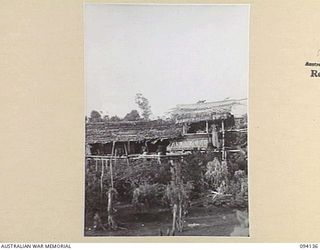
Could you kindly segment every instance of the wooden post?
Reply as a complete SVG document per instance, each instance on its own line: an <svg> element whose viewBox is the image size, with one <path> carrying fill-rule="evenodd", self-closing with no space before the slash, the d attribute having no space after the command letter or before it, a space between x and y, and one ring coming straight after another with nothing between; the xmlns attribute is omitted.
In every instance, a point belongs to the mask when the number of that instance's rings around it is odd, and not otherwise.
<svg viewBox="0 0 320 250"><path fill-rule="evenodd" d="M98 162L97 161L99 160L95 159L94 158L95 163L95 167L96 173L98 170Z"/></svg>
<svg viewBox="0 0 320 250"><path fill-rule="evenodd" d="M206 132L208 135L209 131L209 125L207 120L206 122Z"/></svg>
<svg viewBox="0 0 320 250"><path fill-rule="evenodd" d="M108 204L107 208L108 210L108 224L110 228L113 228L114 226L114 224L112 212L112 194L113 190L111 189L109 189L108 194Z"/></svg>
<svg viewBox="0 0 320 250"><path fill-rule="evenodd" d="M113 195L114 191L113 176L113 171L112 160L111 158L109 163L110 173L110 186L108 192L108 204L107 208L108 212L108 223L109 227L113 229L116 228L115 221L114 223L113 216Z"/></svg>
<svg viewBox="0 0 320 250"><path fill-rule="evenodd" d="M222 137L222 160L225 160L225 155L226 157L225 152L225 132L224 121L223 119L221 123Z"/></svg>
<svg viewBox="0 0 320 250"><path fill-rule="evenodd" d="M100 206L101 204L100 211L100 215L102 215L103 209L103 204L102 206L103 198L103 184L104 170L104 166L103 161L105 160L101 159L101 170L100 185Z"/></svg>
<svg viewBox="0 0 320 250"><path fill-rule="evenodd" d="M109 169L110 167L110 181L111 187L112 189L114 185L113 184L113 169L112 160L110 160Z"/></svg>
<svg viewBox="0 0 320 250"><path fill-rule="evenodd" d="M128 152L126 144L124 144L124 147L126 155L127 159L126 157L127 163L128 168L129 167L129 163Z"/></svg>
<svg viewBox="0 0 320 250"><path fill-rule="evenodd" d="M115 141L112 142L112 147L111 156L113 156L115 147Z"/></svg>
<svg viewBox="0 0 320 250"><path fill-rule="evenodd" d="M117 159L117 152L118 154L117 149L115 149L115 155L114 153L115 158L114 165L116 165Z"/></svg>
<svg viewBox="0 0 320 250"><path fill-rule="evenodd" d="M174 204L173 207L173 217L172 226L172 230L171 235L175 234L176 221L177 209L177 204Z"/></svg>
<svg viewBox="0 0 320 250"><path fill-rule="evenodd" d="M178 224L179 222L178 227L179 232L182 232L183 227L182 212L182 201L180 198L179 205L179 215L178 219L179 217Z"/></svg>
<svg viewBox="0 0 320 250"><path fill-rule="evenodd" d="M145 142L146 152L149 153L148 145L146 139Z"/></svg>

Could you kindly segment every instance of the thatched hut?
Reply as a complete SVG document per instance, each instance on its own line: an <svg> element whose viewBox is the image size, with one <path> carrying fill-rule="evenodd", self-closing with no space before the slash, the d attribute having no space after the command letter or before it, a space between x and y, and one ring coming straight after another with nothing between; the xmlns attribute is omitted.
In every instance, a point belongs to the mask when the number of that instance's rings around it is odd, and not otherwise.
<svg viewBox="0 0 320 250"><path fill-rule="evenodd" d="M152 121L129 121L109 122L105 121L99 122L90 122L86 124L86 135L87 155L123 155L138 154L165 153L167 145L169 145L170 140L180 138L182 134L182 126L173 122L160 120L156 120Z"/></svg>
<svg viewBox="0 0 320 250"><path fill-rule="evenodd" d="M136 121L126 121L110 122L106 121L94 122L88 122L86 125L86 154L93 156L117 156L161 154L190 152L196 150L204 151L210 149L212 149L218 152L222 152L222 157L226 157L225 138L225 133L243 120L242 116L246 114L246 98L239 100L227 100L216 102L206 102L202 101L194 104L184 104L178 105L170 111L173 120L167 121L162 120L146 121L142 120Z"/></svg>
<svg viewBox="0 0 320 250"><path fill-rule="evenodd" d="M226 100L214 102L210 102L200 101L194 104L182 104L178 105L173 109L171 111L171 115L177 124L182 124L182 131L183 137L173 141L168 145L168 151L185 151L197 149L198 150L207 150L208 148L212 148L222 152L222 157L226 157L225 142L225 132L236 124L239 118L246 114L247 110L247 100L245 99L236 100L232 99L226 99Z"/></svg>

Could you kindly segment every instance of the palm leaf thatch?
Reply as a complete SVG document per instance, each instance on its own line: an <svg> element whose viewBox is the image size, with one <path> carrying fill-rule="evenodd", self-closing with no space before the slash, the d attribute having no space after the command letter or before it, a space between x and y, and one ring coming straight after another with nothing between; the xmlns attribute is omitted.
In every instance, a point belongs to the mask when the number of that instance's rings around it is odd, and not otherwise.
<svg viewBox="0 0 320 250"><path fill-rule="evenodd" d="M103 122L90 122L86 124L86 144L101 143L109 143L115 141L119 142L134 141L153 140L157 140L177 138L181 136L182 129L180 125L173 122L169 122L160 120L153 121L137 121Z"/></svg>
<svg viewBox="0 0 320 250"><path fill-rule="evenodd" d="M178 104L175 108L171 110L170 115L175 119L177 123L194 122L209 120L215 120L226 119L232 116L232 110L233 106L241 104L247 99L233 100L235 99L230 99L226 100L214 102L200 102L193 104Z"/></svg>

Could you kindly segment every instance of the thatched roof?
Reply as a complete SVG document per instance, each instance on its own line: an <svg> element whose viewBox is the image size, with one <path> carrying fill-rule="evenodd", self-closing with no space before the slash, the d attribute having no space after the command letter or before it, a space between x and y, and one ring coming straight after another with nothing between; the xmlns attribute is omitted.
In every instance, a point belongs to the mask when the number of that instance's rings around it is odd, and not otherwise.
<svg viewBox="0 0 320 250"><path fill-rule="evenodd" d="M113 141L124 141L122 142L131 141L137 141L163 139L168 139L180 137L182 129L180 125L170 122L159 120L153 121L138 121L132 122L128 121L114 122L90 122L86 124L86 143L90 144L95 143L109 143Z"/></svg>
<svg viewBox="0 0 320 250"><path fill-rule="evenodd" d="M235 99L226 100L214 102L201 102L193 104L179 104L170 112L172 116L176 121L178 123L191 122L195 122L209 120L213 120L226 119L232 115L232 108L236 105L246 105L246 99L234 100Z"/></svg>

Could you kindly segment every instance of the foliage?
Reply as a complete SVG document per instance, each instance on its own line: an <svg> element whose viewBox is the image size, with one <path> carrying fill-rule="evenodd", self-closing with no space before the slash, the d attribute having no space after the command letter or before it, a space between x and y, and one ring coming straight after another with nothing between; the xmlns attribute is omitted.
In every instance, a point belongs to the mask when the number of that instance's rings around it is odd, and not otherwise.
<svg viewBox="0 0 320 250"><path fill-rule="evenodd" d="M151 115L152 115L151 108L151 107L147 98L144 97L141 93L137 93L135 97L135 101L137 105L138 105L142 112L142 115L145 120L149 120Z"/></svg>
<svg viewBox="0 0 320 250"><path fill-rule="evenodd" d="M132 197L132 202L135 206L136 208L141 209L141 207L146 208L154 207L159 206L163 206L165 205L163 197L164 197L166 187L165 185L156 183L157 184L151 184L145 183L134 189Z"/></svg>
<svg viewBox="0 0 320 250"><path fill-rule="evenodd" d="M102 119L105 121L109 121L110 117L109 119L109 115L104 115Z"/></svg>
<svg viewBox="0 0 320 250"><path fill-rule="evenodd" d="M121 117L120 119L119 117L115 115L115 116L110 117L109 120L111 122L116 122L121 121Z"/></svg>
<svg viewBox="0 0 320 250"><path fill-rule="evenodd" d="M228 193L232 194L233 199L232 200L230 204L231 205L237 207L247 207L248 197L248 182L246 173L242 170L237 170L234 174L229 186L228 187Z"/></svg>
<svg viewBox="0 0 320 250"><path fill-rule="evenodd" d="M90 116L90 121L93 122L101 121L101 119L102 121L101 116L100 112L96 111L97 110L92 110Z"/></svg>
<svg viewBox="0 0 320 250"><path fill-rule="evenodd" d="M125 121L136 121L141 119L141 118L137 110L132 110L132 111L126 114L124 118Z"/></svg>
<svg viewBox="0 0 320 250"><path fill-rule="evenodd" d="M233 207L246 207L248 199L247 175L245 170L237 168L233 170L230 167L230 162L220 161L217 154L212 152L203 153L199 152L194 153L175 160L173 163L166 159L162 159L160 164L157 160L135 159L131 159L128 163L127 159L112 160L113 168L113 176L114 188L117 192L116 201L127 203L132 203L140 212L145 211L149 208L165 207L170 208L176 213L177 219L181 213L179 228L182 227L183 218L188 211L191 201L195 201L205 199L212 189L213 190L223 195L215 200L215 205L223 204ZM107 221L107 216L106 211L108 200L107 193L110 188L110 178L111 180L109 165L103 162L105 169L102 182L104 192L101 200L101 161L96 165L93 160L86 163L86 185L85 190L86 196L85 200L86 206L86 223L90 223L96 212L99 212L102 221Z"/></svg>
<svg viewBox="0 0 320 250"><path fill-rule="evenodd" d="M225 189L228 184L228 176L229 174L227 165L226 161L222 161L220 164L220 161L216 158L214 158L214 160L207 163L207 169L205 175L205 177L211 187L216 190L220 193L224 193Z"/></svg>
<svg viewBox="0 0 320 250"><path fill-rule="evenodd" d="M206 170L206 164L215 156L209 152L205 154L204 154L200 152L194 152L194 153L184 157L182 161L181 160L182 168L182 176L184 183L191 182L193 186L191 190L190 195L190 199L194 199L199 198L205 193L208 187L207 183L204 177L204 174Z"/></svg>

